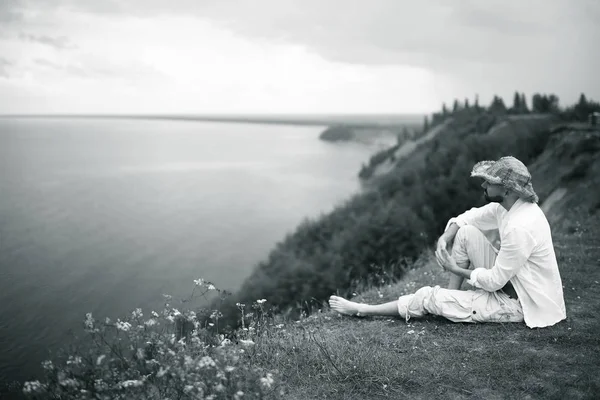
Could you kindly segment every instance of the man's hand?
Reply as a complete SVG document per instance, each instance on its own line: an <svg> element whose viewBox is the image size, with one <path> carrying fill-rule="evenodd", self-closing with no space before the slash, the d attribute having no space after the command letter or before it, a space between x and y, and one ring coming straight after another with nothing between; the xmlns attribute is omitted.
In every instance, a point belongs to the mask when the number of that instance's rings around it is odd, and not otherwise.
<svg viewBox="0 0 600 400"><path fill-rule="evenodd" d="M440 251L439 246L435 253L438 264L444 269L450 272L455 273L460 269L451 255L450 255L445 247L442 247Z"/></svg>

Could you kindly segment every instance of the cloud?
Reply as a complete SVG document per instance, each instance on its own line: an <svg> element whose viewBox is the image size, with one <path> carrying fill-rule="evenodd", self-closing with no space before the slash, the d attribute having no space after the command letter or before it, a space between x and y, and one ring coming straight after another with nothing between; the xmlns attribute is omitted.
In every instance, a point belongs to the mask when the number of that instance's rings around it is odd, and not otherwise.
<svg viewBox="0 0 600 400"><path fill-rule="evenodd" d="M449 2L442 0L415 1L405 0L263 0L259 1L207 0L181 0L175 3L158 0L130 0L104 7L103 12L144 17L187 14L210 21L243 37L301 46L329 61L366 66L405 65L434 71L440 78L452 81L466 93L485 92L487 98L494 92L504 95L516 89L527 91L552 91L565 94L571 102L582 90L600 95L600 80L594 78L600 67L596 38L600 36L600 2L593 0L581 0L575 3L569 0L498 0ZM91 13L96 2L77 3L79 8ZM61 0L61 4L75 4L68 0Z"/></svg>
<svg viewBox="0 0 600 400"><path fill-rule="evenodd" d="M4 0L0 2L0 26L6 26L15 22L23 19L22 8L24 7L24 3L20 0Z"/></svg>
<svg viewBox="0 0 600 400"><path fill-rule="evenodd" d="M69 44L69 40L66 36L54 37L43 35L35 35L23 33L19 33L19 38L24 41L35 42L50 46L56 49L61 50L65 49L74 48L75 46Z"/></svg>
<svg viewBox="0 0 600 400"><path fill-rule="evenodd" d="M109 77L115 74L109 71L98 68L93 68L85 67L81 65L69 64L63 64L57 63L47 59L37 58L33 60L35 65L41 67L45 69L52 70L65 73L70 76L81 77L79 78L105 77Z"/></svg>
<svg viewBox="0 0 600 400"><path fill-rule="evenodd" d="M8 78L9 76L8 68L13 65L14 65L14 62L2 57L0 57L0 77Z"/></svg>
<svg viewBox="0 0 600 400"><path fill-rule="evenodd" d="M0 18L12 21L0 28L0 51L15 61L25 78L49 85L53 78L61 88L65 79L110 81L137 85L145 103L150 94L169 92L173 102L183 92L204 106L233 104L230 98L244 99L253 107L281 107L285 99L300 99L315 107L318 98L339 108L352 98L353 109L370 108L375 102L389 111L401 103L404 108L419 92L421 107L479 93L482 103L497 93L510 100L513 91L557 93L565 103L575 101L581 91L600 98L600 80L595 78L600 67L596 38L600 36L600 1L580 0L576 3L566 0L463 0L456 2L441 0L410 1L406 0L184 0L0 0ZM6 39L8 31L18 43Z"/></svg>

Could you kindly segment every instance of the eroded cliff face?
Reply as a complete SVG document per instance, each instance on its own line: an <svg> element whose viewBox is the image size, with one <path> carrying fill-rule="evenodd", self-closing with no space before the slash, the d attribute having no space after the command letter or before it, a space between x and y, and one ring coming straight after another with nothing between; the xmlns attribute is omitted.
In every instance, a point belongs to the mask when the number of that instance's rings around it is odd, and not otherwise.
<svg viewBox="0 0 600 400"><path fill-rule="evenodd" d="M535 189L540 197L541 205L551 224L556 226L568 223L565 219L565 209L575 209L583 213L592 213L600 212L600 130L578 124L565 124L554 127L551 132L551 138L544 150L529 167L532 174L532 181Z"/></svg>

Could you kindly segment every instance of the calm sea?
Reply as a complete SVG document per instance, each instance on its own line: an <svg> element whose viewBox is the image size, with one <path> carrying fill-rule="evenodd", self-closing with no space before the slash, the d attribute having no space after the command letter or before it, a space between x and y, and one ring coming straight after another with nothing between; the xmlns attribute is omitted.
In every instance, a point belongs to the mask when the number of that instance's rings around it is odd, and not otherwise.
<svg viewBox="0 0 600 400"><path fill-rule="evenodd" d="M201 277L224 289L235 290L257 262L264 258L272 247L306 217L317 217L359 190L357 174L360 167L379 146L354 143L332 144L317 139L322 127L318 127L146 120L74 119L0 119L0 382L28 379L40 371L40 362L48 357L48 351L63 346L70 328L79 334L86 311L100 318L123 316L135 308L161 309L163 292L180 299L191 292L194 279Z"/></svg>

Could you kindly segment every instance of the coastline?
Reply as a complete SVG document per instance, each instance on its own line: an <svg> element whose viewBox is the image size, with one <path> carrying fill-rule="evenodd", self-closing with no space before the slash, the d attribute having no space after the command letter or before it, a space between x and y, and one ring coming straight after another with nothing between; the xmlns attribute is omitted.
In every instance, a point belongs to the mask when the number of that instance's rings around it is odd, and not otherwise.
<svg viewBox="0 0 600 400"><path fill-rule="evenodd" d="M237 123L286 125L317 126L328 126L332 124L344 125L356 128L398 128L408 124L416 123L422 119L422 115L396 115L381 114L316 115L214 115L180 115L158 114L153 115L129 114L125 115L113 114L0 114L0 118L60 119L64 118L83 119L127 119L160 120Z"/></svg>

